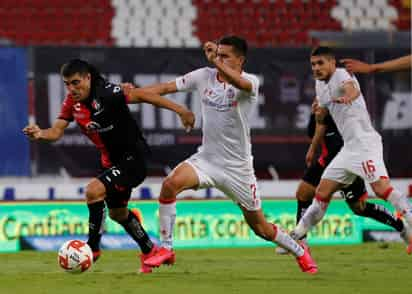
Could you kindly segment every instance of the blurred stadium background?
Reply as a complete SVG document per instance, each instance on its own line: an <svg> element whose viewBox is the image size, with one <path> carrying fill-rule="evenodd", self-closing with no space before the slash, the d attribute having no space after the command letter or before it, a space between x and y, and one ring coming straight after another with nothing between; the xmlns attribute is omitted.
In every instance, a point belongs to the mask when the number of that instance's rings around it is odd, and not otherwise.
<svg viewBox="0 0 412 294"><path fill-rule="evenodd" d="M64 240L79 235L83 239L87 231L87 210L83 201L85 183L96 173L98 153L73 124L62 140L54 144L31 144L20 131L29 122L36 122L42 127L48 127L58 114L65 92L59 73L60 66L70 58L83 58L94 64L113 82L132 82L140 86L170 80L177 76L207 64L200 47L203 42L216 39L224 35L235 34L245 37L251 48L245 70L258 75L261 81L259 104L253 112L251 120L254 158L262 196L268 199L263 206L269 218L287 228L293 228L295 211L294 194L305 165L304 160L308 143L306 131L314 89L308 58L311 46L324 44L336 47L338 57L352 57L372 63L408 54L411 50L411 0L128 0L0 0L0 251L18 251L22 249L55 250ZM387 166L396 186L404 193L412 196L412 101L410 71L391 74L358 75L375 126L383 136ZM144 224L155 240L158 235L156 199L160 190L161 180L175 165L193 153L200 142L201 116L197 117L196 129L190 135L183 132L174 114L145 105L131 106L136 119L143 128L154 155L150 160L150 176L144 184L134 190L132 206L142 214ZM230 201L218 200L225 196L214 188L201 191L188 191L181 197L195 200L179 202L176 232L176 247L224 247L265 245L248 230L237 208ZM310 235L312 244L354 244L369 240L400 240L398 236L383 225L353 216L342 201L334 201L326 219ZM133 243L124 236L120 227L108 220L104 248L133 248ZM200 116L200 102L196 94L180 93L169 97L187 105Z"/></svg>

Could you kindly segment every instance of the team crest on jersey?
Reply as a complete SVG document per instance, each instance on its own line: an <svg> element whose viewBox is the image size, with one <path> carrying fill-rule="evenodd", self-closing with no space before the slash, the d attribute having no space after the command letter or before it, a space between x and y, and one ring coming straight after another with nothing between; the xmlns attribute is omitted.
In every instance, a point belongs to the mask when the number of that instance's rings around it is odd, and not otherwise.
<svg viewBox="0 0 412 294"><path fill-rule="evenodd" d="M98 100L94 99L92 102L92 104L91 104L93 109L98 110L96 111L100 110L101 106L101 105Z"/></svg>
<svg viewBox="0 0 412 294"><path fill-rule="evenodd" d="M227 92L227 98L229 99L233 99L235 97L235 93L233 88L229 88Z"/></svg>

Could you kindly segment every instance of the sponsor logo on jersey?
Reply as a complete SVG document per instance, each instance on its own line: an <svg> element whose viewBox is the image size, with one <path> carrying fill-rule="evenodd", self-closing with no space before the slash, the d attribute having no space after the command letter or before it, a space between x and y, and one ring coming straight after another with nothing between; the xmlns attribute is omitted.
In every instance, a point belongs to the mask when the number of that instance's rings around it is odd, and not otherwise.
<svg viewBox="0 0 412 294"><path fill-rule="evenodd" d="M92 108L96 110L97 111L93 114L96 115L97 115L103 112L104 109L101 104L98 100L94 99L92 102Z"/></svg>
<svg viewBox="0 0 412 294"><path fill-rule="evenodd" d="M86 124L86 128L89 133L97 132L100 133L106 132L111 130L115 128L114 127L113 125L110 125L107 127L102 128L100 124L94 121L91 121Z"/></svg>

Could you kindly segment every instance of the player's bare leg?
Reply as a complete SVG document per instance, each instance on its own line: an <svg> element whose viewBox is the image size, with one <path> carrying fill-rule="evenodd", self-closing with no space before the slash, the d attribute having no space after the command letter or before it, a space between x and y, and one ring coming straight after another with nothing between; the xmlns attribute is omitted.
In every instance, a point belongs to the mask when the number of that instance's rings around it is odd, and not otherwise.
<svg viewBox="0 0 412 294"><path fill-rule="evenodd" d="M298 240L305 236L309 230L319 222L324 216L327 208L334 192L335 192L343 187L343 185L335 181L327 179L322 179L319 185L316 190L316 194L314 199L310 207L308 208L296 227L291 233L291 235L294 239Z"/></svg>
<svg viewBox="0 0 412 294"><path fill-rule="evenodd" d="M176 214L176 196L181 192L188 189L198 188L199 182L196 172L190 164L183 162L174 169L163 182L159 199L159 213L160 231L161 247L157 253L152 257L146 260L144 264L156 267L162 264L173 264L175 260L175 255L173 251L173 236Z"/></svg>
<svg viewBox="0 0 412 294"><path fill-rule="evenodd" d="M302 271L313 274L317 272L317 266L307 249L301 246L286 233L274 224L267 222L265 218L261 209L255 211L251 211L244 209L246 208L241 207L244 216L248 224L255 233L258 236L270 242L278 244L289 251L295 256L298 263Z"/></svg>
<svg viewBox="0 0 412 294"><path fill-rule="evenodd" d="M408 198L397 190L392 187L390 180L385 178L370 184L373 190L377 196L391 203L397 211L399 211L403 216L406 222L406 226L404 236L408 241L407 251L408 255L412 253L412 206Z"/></svg>

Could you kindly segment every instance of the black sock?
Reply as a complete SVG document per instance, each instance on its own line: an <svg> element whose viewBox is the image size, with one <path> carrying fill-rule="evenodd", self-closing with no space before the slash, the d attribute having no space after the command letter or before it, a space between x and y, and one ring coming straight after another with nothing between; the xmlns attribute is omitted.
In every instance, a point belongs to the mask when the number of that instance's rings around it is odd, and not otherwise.
<svg viewBox="0 0 412 294"><path fill-rule="evenodd" d="M394 216L392 213L387 210L384 206L372 203L367 202L364 210L361 216L365 216L376 220L384 224L390 225L391 226L400 233L404 228L404 225L402 221Z"/></svg>
<svg viewBox="0 0 412 294"><path fill-rule="evenodd" d="M152 249L153 248L153 244L148 235L144 229L135 215L129 210L128 218L124 221L120 223L131 237L137 242L140 247L141 251L145 254L149 253Z"/></svg>
<svg viewBox="0 0 412 294"><path fill-rule="evenodd" d="M312 200L306 201L297 200L297 209L296 220L296 224L298 224L300 220L306 211L308 207L312 204Z"/></svg>
<svg viewBox="0 0 412 294"><path fill-rule="evenodd" d="M100 201L88 205L89 213L89 235L87 243L91 247L92 251L99 251L100 247L100 242L103 231L105 218L105 206L104 201Z"/></svg>

